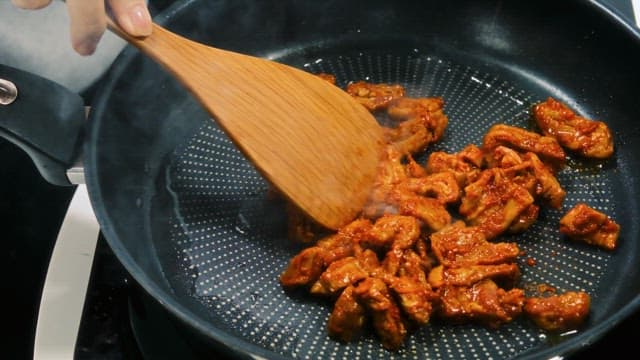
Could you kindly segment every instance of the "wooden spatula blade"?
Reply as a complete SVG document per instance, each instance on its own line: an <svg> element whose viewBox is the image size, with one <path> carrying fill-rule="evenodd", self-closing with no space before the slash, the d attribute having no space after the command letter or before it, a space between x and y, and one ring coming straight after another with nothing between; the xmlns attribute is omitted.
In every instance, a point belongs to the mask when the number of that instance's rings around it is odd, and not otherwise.
<svg viewBox="0 0 640 360"><path fill-rule="evenodd" d="M357 216L364 206L373 183L383 142L381 129L372 115L342 90L312 74L275 62L209 47L180 37L156 25L152 36L144 40L127 39L167 68L189 89L240 149L264 176L288 198L321 225L334 229L344 225Z"/></svg>

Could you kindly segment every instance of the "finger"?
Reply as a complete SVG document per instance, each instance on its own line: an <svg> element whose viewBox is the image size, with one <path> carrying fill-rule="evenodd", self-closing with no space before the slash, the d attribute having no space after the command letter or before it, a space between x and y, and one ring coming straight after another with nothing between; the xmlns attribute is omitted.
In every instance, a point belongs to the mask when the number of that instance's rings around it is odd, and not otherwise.
<svg viewBox="0 0 640 360"><path fill-rule="evenodd" d="M142 36L142 37L150 35L152 31L151 18L148 9L144 0L110 0L109 4L116 21L126 32L133 36Z"/></svg>
<svg viewBox="0 0 640 360"><path fill-rule="evenodd" d="M67 0L67 4L70 20L71 42L74 49L81 55L90 55L95 51L96 47L106 28L106 20L105 9L103 0Z"/></svg>
<svg viewBox="0 0 640 360"><path fill-rule="evenodd" d="M12 2L16 7L24 9L39 9L47 6L52 1L50 0L12 0Z"/></svg>

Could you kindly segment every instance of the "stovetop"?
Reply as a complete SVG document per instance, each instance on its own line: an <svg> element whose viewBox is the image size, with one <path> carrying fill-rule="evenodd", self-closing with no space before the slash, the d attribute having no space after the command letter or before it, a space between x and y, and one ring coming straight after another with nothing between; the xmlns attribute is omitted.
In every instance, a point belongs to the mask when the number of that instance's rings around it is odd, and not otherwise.
<svg viewBox="0 0 640 360"><path fill-rule="evenodd" d="M56 187L45 182L23 152L4 140L0 140L0 154L4 162L0 170L0 180L4 186L0 190L0 212L5 231L4 248L1 259L7 270L3 290L7 307L5 322L9 331L4 338L2 354L12 359L33 358L35 331L41 294L49 260L55 244L56 238L75 189ZM203 353L192 347L190 342L180 330L180 326L167 317L160 306L135 284L115 257L103 238L99 233L75 348L72 352L76 359L113 359L204 358ZM635 343L629 339L640 332L640 310L619 324L599 341L571 358L576 359L611 356L612 351L623 353L635 350ZM604 3L613 4L631 22L633 18L632 2L625 0L603 0ZM224 353L209 349L205 356L225 359ZM155 8L161 10L172 1L153 1ZM636 5L640 10L640 0L634 0Z"/></svg>

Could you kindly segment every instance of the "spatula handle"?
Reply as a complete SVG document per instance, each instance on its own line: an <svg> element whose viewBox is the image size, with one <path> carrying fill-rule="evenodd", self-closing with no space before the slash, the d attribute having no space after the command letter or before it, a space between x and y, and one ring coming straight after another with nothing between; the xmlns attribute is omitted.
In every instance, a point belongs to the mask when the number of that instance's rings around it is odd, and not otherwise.
<svg viewBox="0 0 640 360"><path fill-rule="evenodd" d="M107 16L107 27L114 33L149 56L175 75L180 79L181 77L179 73L182 67L182 61L186 58L196 55L203 45L183 37L170 31L155 23L152 23L152 32L149 36L141 37L130 35L111 18ZM218 49L210 48L210 52Z"/></svg>
<svg viewBox="0 0 640 360"><path fill-rule="evenodd" d="M85 123L84 101L79 95L52 81L16 68L0 65L0 83L4 83L6 98L0 106L0 136L12 142L25 151L31 158L43 177L52 184L59 185L71 185L66 171L72 167L80 155L82 144L82 134Z"/></svg>

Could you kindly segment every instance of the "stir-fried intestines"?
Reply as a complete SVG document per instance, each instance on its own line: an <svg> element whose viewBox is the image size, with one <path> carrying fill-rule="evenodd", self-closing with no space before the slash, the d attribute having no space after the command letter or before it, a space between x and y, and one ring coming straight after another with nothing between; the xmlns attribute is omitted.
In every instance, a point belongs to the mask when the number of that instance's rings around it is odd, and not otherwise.
<svg viewBox="0 0 640 360"><path fill-rule="evenodd" d="M353 341L369 321L384 347L391 350L398 350L412 330L428 324L433 317L454 323L473 322L496 328L524 314L539 327L551 331L563 331L580 326L589 314L590 296L581 291L554 292L529 296L518 286L521 270L517 264L521 251L516 242L499 242L501 234L520 234L536 221L541 207L546 206L555 211L561 209L566 193L555 175L565 167L564 147L587 156L604 157L610 148L603 123L596 123L592 132L589 124L551 99L534 107L536 116L545 126L544 136L522 128L499 124L489 128L480 146L470 144L456 153L432 152L424 165L418 164L413 157L441 139L449 120L444 111L444 100L440 98L409 98L398 84L372 84L360 81L348 85L347 91L372 112L385 112L396 124L384 129L387 146L381 158L376 179L368 201L359 218L336 232L317 240L317 229L295 210L291 211L290 235L314 244L296 255L281 275L280 282L285 288L304 287L313 295L324 297L334 302L327 328L331 337L343 342ZM560 231L567 236L611 250L616 246L619 226L607 216L581 203L561 220ZM575 144L585 137L578 135L569 139L563 133L571 125L590 135L585 146ZM594 146L595 138L606 139L604 144ZM322 73L323 78L335 83L335 77Z"/></svg>

